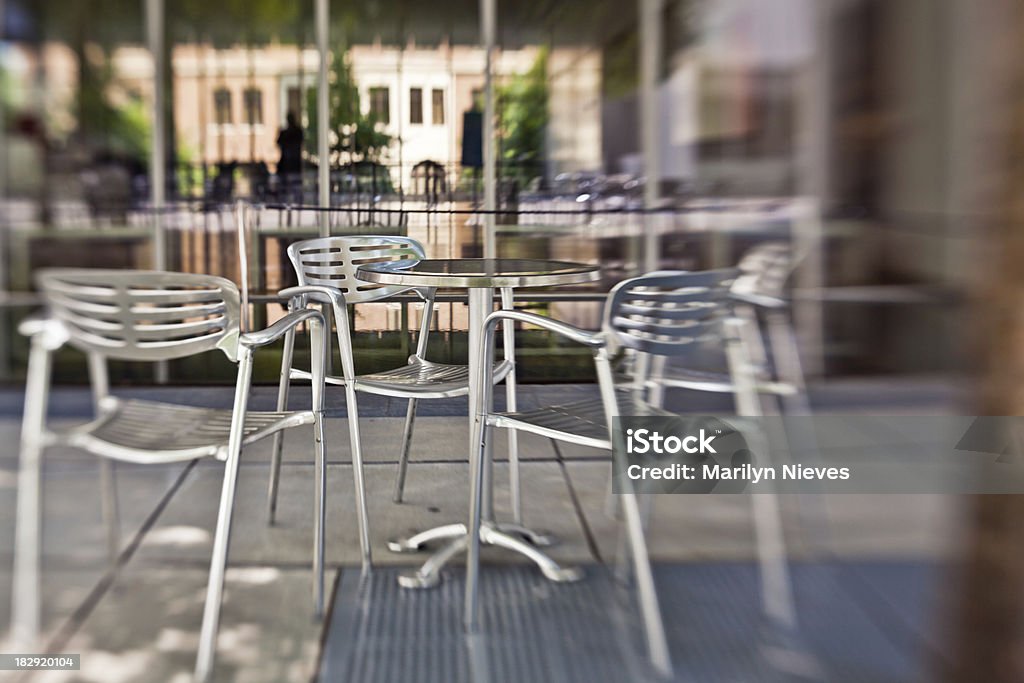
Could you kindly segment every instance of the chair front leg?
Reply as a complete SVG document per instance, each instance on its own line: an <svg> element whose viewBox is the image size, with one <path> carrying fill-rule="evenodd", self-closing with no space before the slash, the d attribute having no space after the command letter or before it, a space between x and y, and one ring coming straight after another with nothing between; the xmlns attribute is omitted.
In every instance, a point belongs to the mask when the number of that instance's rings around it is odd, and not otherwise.
<svg viewBox="0 0 1024 683"><path fill-rule="evenodd" d="M267 508L268 512L268 524L273 525L275 521L282 455L284 432L279 430L273 437L271 467L271 473L268 490ZM276 411L281 412L287 410L290 385L290 376L293 360L295 332L293 328L285 334L282 355Z"/></svg>
<svg viewBox="0 0 1024 683"><path fill-rule="evenodd" d="M365 575L371 570L372 562L368 522L368 518L357 399L355 387L355 374L349 324L348 308L336 305L333 309L342 370L345 381L346 406L347 410L356 504L357 522L359 529L361 552L361 568Z"/></svg>
<svg viewBox="0 0 1024 683"><path fill-rule="evenodd" d="M15 556L13 574L11 621L12 641L29 651L39 636L41 607L41 579L40 564L42 523L41 518L41 468L53 351L48 348L43 334L36 334L32 338L27 374L26 392L22 426L17 491Z"/></svg>
<svg viewBox="0 0 1024 683"><path fill-rule="evenodd" d="M232 520L232 515L251 379L252 365L252 350L243 346L240 350L240 357L227 454L209 575L194 678L200 682L207 681L212 671L215 659L217 638Z"/></svg>
<svg viewBox="0 0 1024 683"><path fill-rule="evenodd" d="M323 419L325 384L326 347L325 340L329 335L322 324L313 320L310 324L311 340L311 350L312 400L315 464L313 578L313 591L314 613L317 618L322 616L324 609L324 580L326 501L326 461Z"/></svg>
<svg viewBox="0 0 1024 683"><path fill-rule="evenodd" d="M508 445L510 488L510 494L513 523L522 525L521 480L517 430L511 429L508 431ZM503 326L504 359L512 364L512 368L505 377L506 393L506 410L510 412L517 412L517 381L516 377L514 324L514 320L505 320ZM500 289L502 309L507 310L514 310L513 290L509 288Z"/></svg>

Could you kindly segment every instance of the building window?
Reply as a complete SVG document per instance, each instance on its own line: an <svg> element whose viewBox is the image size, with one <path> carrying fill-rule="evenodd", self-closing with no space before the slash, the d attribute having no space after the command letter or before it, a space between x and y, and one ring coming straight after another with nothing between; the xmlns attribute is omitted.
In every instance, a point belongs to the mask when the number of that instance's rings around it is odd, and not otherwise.
<svg viewBox="0 0 1024 683"><path fill-rule="evenodd" d="M232 123L232 117L231 94L228 89L223 87L215 90L213 94L215 123L222 125Z"/></svg>
<svg viewBox="0 0 1024 683"><path fill-rule="evenodd" d="M385 87L372 87L369 89L370 101L370 114L375 120L385 124L390 124L390 103L389 88Z"/></svg>
<svg viewBox="0 0 1024 683"><path fill-rule="evenodd" d="M244 103L245 123L252 125L261 125L263 122L262 91L257 88L247 88L243 94Z"/></svg>
<svg viewBox="0 0 1024 683"><path fill-rule="evenodd" d="M409 95L410 108L409 121L410 124L423 124L423 92L422 88L410 88Z"/></svg>
<svg viewBox="0 0 1024 683"><path fill-rule="evenodd" d="M444 89L432 89L432 123L435 125L443 125L445 122Z"/></svg>

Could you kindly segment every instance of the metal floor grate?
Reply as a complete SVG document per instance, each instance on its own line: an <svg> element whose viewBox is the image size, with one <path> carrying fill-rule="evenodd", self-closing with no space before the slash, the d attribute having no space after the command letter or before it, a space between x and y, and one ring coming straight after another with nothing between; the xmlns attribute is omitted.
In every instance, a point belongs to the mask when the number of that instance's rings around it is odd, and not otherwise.
<svg viewBox="0 0 1024 683"><path fill-rule="evenodd" d="M321 660L320 681L358 681L362 683L504 683L541 681L555 683L644 683L657 680L647 665L637 614L631 598L603 567L588 567L586 580L576 584L551 584L530 566L485 566L481 579L482 634L468 640L461 630L464 577L460 569L448 573L439 588L423 591L407 591L396 586L397 569L380 569L362 585L357 571L343 571ZM850 568L806 563L793 568L801 623L800 634L779 634L761 620L757 573L749 564L655 565L655 570L677 681L747 683L755 681L921 681L927 634L915 633L908 640L903 618L863 591L863 579L853 579Z"/></svg>

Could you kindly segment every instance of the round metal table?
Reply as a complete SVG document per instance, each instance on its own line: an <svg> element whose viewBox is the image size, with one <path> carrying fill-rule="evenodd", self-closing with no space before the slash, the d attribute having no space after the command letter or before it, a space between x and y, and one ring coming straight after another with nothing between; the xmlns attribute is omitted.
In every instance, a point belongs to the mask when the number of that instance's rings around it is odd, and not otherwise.
<svg viewBox="0 0 1024 683"><path fill-rule="evenodd" d="M485 317L493 310L493 290L527 287L544 287L593 282L599 279L599 267L571 262L527 259L433 259L397 261L359 266L358 279L373 283L414 287L463 288L469 291L469 342L468 346L470 426L469 457L474 467L483 465L471 460L478 457L478 428L474 413L483 387L482 340ZM516 519L513 523L497 523L493 508L493 480L489 465L491 457L484 457L486 465L481 534L481 543L497 545L519 552L534 561L548 579L564 581L576 580L580 575L578 571L561 567L536 547L549 544L551 538L520 525ZM417 552L430 542L448 541L415 572L401 575L398 582L409 589L436 586L442 569L448 561L467 548L467 524L458 523L432 528L406 539L391 542L388 547L394 552Z"/></svg>

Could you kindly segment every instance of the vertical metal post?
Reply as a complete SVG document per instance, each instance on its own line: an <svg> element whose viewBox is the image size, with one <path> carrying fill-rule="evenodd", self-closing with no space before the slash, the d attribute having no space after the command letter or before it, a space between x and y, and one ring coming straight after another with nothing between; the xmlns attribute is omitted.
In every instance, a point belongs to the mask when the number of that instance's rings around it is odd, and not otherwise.
<svg viewBox="0 0 1024 683"><path fill-rule="evenodd" d="M483 250L485 258L496 258L496 241L495 228L496 190L495 129L494 125L495 111L493 72L493 62L495 50L496 18L496 0L480 0L480 28L482 41L485 51L484 81L485 103L482 135L483 139L484 185L484 221Z"/></svg>
<svg viewBox="0 0 1024 683"><path fill-rule="evenodd" d="M239 282L241 301L241 311L240 324L243 332L251 332L250 309L250 275L248 253L248 236L249 218L246 203L240 199L236 201L235 214L239 263Z"/></svg>
<svg viewBox="0 0 1024 683"><path fill-rule="evenodd" d="M147 32L147 40L153 63L153 121L151 137L150 172L150 190L154 224L153 253L153 267L157 270L167 270L167 246L163 212L166 198L166 135L165 86L164 13L164 0L145 0L145 12ZM155 379L158 384L167 384L169 377L169 367L165 360L155 365Z"/></svg>
<svg viewBox="0 0 1024 683"><path fill-rule="evenodd" d="M3 115L3 107L0 105L0 224L5 220L7 188L7 171L8 161L6 133L6 122ZM10 333L6 311L0 311L0 377L7 378L9 371L9 341ZM8 234L9 230L7 225L0 225L0 293L6 294L9 286L8 275ZM0 44L2 44L5 30L4 25L5 0L0 0Z"/></svg>
<svg viewBox="0 0 1024 683"><path fill-rule="evenodd" d="M661 181L660 156L660 144L658 138L658 100L657 83L660 69L662 0L640 0L639 7L641 149L644 162L644 208L649 211L657 206ZM643 258L643 271L650 272L658 269L659 257L659 240L657 220L654 214L646 212L643 217L644 235Z"/></svg>
<svg viewBox="0 0 1024 683"><path fill-rule="evenodd" d="M825 244L822 216L825 209L829 188L828 118L831 95L830 75L831 69L829 47L833 8L830 0L809 4L812 15L812 50L803 70L798 104L802 123L796 153L798 202L794 221L793 240L801 260L794 279L796 288L801 294L793 306L794 324L802 346L806 373L818 378L825 372L823 295L824 277L823 251Z"/></svg>
<svg viewBox="0 0 1024 683"><path fill-rule="evenodd" d="M319 225L319 233L322 238L330 235L330 216L326 210L330 205L330 174L328 133L329 129L329 113L328 70L329 48L328 40L329 26L329 11L328 0L315 0L315 32L319 59L318 66L317 112L318 172Z"/></svg>
<svg viewBox="0 0 1024 683"><path fill-rule="evenodd" d="M152 57L154 70L153 120L151 137L150 180L151 205L154 212L154 240L153 257L154 267L159 271L167 268L166 237L162 212L165 204L166 180L166 136L164 40L164 0L145 0L145 10L148 46Z"/></svg>

